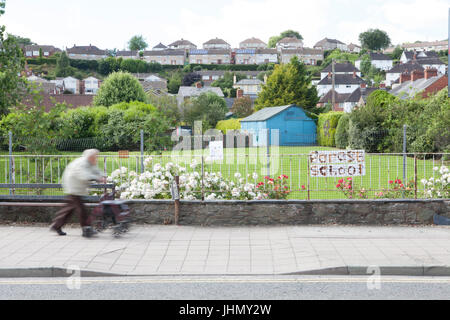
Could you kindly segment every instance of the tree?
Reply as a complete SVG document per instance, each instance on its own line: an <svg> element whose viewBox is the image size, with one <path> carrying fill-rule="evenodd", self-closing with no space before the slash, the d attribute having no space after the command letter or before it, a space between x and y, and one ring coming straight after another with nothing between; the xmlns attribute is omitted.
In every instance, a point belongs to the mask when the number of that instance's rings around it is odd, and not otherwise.
<svg viewBox="0 0 450 320"><path fill-rule="evenodd" d="M268 107L282 106L286 105L295 104L307 110L314 110L319 99L318 97L316 88L311 84L311 77L308 73L304 64L299 61L297 57L293 57L289 64L279 65L276 66L274 71L264 86L255 103L255 110L257 111L263 108Z"/></svg>
<svg viewBox="0 0 450 320"><path fill-rule="evenodd" d="M236 82L238 82L243 79L246 79L247 77L246 75L239 73L237 73L225 72L224 76L221 78L215 81L210 85L213 87L220 87L222 91L228 98L232 98L236 97L236 89L233 88L234 82L234 76L236 76Z"/></svg>
<svg viewBox="0 0 450 320"><path fill-rule="evenodd" d="M177 94L182 83L182 77L183 77L181 72L175 72L169 77L167 86L168 90L169 93L173 94Z"/></svg>
<svg viewBox="0 0 450 320"><path fill-rule="evenodd" d="M148 45L142 35L136 35L131 38L128 44L130 50L141 51L141 50L145 50L148 46Z"/></svg>
<svg viewBox="0 0 450 320"><path fill-rule="evenodd" d="M135 77L128 73L118 72L114 72L103 83L94 99L94 105L99 106L104 106L108 107L118 103L135 101L146 102L146 96L143 87Z"/></svg>
<svg viewBox="0 0 450 320"><path fill-rule="evenodd" d="M292 30L287 30L283 32L278 36L274 36L269 39L269 42L268 47L271 48L275 48L276 44L282 39L288 37L292 37L296 38L300 40L303 40L303 38L299 32Z"/></svg>
<svg viewBox="0 0 450 320"><path fill-rule="evenodd" d="M321 65L322 69L326 67L331 64L333 59L337 62L340 63L346 62L350 62L355 65L355 62L358 58L358 54L349 53L347 52L343 52L339 49L335 49L335 50L329 52L328 54Z"/></svg>
<svg viewBox="0 0 450 320"><path fill-rule="evenodd" d="M25 78L20 75L25 66L25 60L22 51L13 38L9 37L5 39L5 26L0 26L0 51L0 115L8 114L8 108L16 106L27 91L27 83Z"/></svg>
<svg viewBox="0 0 450 320"><path fill-rule="evenodd" d="M35 45L37 44L33 42L29 39L31 38L25 38L18 36L10 34L8 34L8 37L12 37L18 45L22 46L31 45Z"/></svg>
<svg viewBox="0 0 450 320"><path fill-rule="evenodd" d="M57 59L57 63L55 72L57 77L64 77L73 76L75 72L74 68L70 66L70 62L69 58L66 53L67 52L63 52L59 58Z"/></svg>
<svg viewBox="0 0 450 320"><path fill-rule="evenodd" d="M200 74L196 73L188 73L183 77L182 86L191 86L196 83L201 81L202 79Z"/></svg>
<svg viewBox="0 0 450 320"><path fill-rule="evenodd" d="M401 57L403 53L403 48L400 46L396 46L393 52L390 54L388 55L394 60L400 60Z"/></svg>
<svg viewBox="0 0 450 320"><path fill-rule="evenodd" d="M195 121L202 121L203 125L202 126L204 130L215 128L218 122L225 119L226 114L228 111L225 100L216 94L211 92L207 92L202 94L196 98L193 99L184 106L183 114L183 118L186 123L193 126Z"/></svg>
<svg viewBox="0 0 450 320"><path fill-rule="evenodd" d="M252 101L249 97L245 96L240 98L236 99L231 109L234 115L238 118L244 118L250 116L253 112L253 103Z"/></svg>
<svg viewBox="0 0 450 320"><path fill-rule="evenodd" d="M359 36L359 40L362 45L362 49L363 48L376 51L387 48L391 43L391 41L387 33L384 31L377 29L370 29L365 32L361 33Z"/></svg>
<svg viewBox="0 0 450 320"><path fill-rule="evenodd" d="M360 71L361 71L363 75L367 76L369 73L372 66L371 60L369 55L364 55L361 59L360 67Z"/></svg>
<svg viewBox="0 0 450 320"><path fill-rule="evenodd" d="M5 1L7 0L0 0L0 15L4 14L5 12Z"/></svg>

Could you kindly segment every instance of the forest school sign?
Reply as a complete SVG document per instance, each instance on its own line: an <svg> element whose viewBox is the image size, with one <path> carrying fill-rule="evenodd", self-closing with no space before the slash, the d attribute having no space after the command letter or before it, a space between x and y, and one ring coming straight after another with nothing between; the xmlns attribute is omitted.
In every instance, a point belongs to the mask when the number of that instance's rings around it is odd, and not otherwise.
<svg viewBox="0 0 450 320"><path fill-rule="evenodd" d="M351 151L314 151L309 154L309 169L311 177L342 177L365 176L365 151L361 150L353 150Z"/></svg>

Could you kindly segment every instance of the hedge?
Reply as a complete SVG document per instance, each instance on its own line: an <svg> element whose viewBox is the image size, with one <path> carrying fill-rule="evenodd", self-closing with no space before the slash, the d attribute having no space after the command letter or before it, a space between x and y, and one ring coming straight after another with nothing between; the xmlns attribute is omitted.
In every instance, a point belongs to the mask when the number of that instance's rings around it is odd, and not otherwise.
<svg viewBox="0 0 450 320"><path fill-rule="evenodd" d="M318 128L317 126L318 134L318 144L321 146L335 147L335 135L339 120L343 116L344 112L330 112L326 113L319 114L318 123Z"/></svg>
<svg viewBox="0 0 450 320"><path fill-rule="evenodd" d="M225 64L221 65L207 64L189 64L194 68L198 66L202 68L202 70L217 71L261 71L257 68L261 66L259 65L243 65Z"/></svg>
<svg viewBox="0 0 450 320"><path fill-rule="evenodd" d="M335 143L337 148L343 149L347 148L348 145L349 147L349 126L350 118L349 114L344 114L339 120L335 135Z"/></svg>
<svg viewBox="0 0 450 320"><path fill-rule="evenodd" d="M240 124L241 119L231 119L227 120L223 120L218 122L215 128L221 131L225 134L230 130L240 130L241 128L241 122Z"/></svg>
<svg viewBox="0 0 450 320"><path fill-rule="evenodd" d="M44 58L27 58L26 60L28 64L33 65L41 65L45 64L56 65L57 61L57 59L55 58L48 58L42 57Z"/></svg>

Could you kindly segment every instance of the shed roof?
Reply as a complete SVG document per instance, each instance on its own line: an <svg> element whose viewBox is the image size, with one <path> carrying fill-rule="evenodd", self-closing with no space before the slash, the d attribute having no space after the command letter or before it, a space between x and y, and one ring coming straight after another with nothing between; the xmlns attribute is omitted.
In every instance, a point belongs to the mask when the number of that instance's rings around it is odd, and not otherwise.
<svg viewBox="0 0 450 320"><path fill-rule="evenodd" d="M292 107L299 107L293 104L291 105L275 107L268 107L258 111L255 113L246 118L242 119L241 122L252 122L265 121L288 109Z"/></svg>

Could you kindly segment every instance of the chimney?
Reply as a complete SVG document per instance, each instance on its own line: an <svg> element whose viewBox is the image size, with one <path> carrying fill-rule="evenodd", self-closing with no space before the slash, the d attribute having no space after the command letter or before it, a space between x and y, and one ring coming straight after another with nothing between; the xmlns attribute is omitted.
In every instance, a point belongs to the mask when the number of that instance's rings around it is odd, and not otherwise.
<svg viewBox="0 0 450 320"><path fill-rule="evenodd" d="M353 78L356 78L356 71L353 71Z"/></svg>
<svg viewBox="0 0 450 320"><path fill-rule="evenodd" d="M417 70L413 70L411 73L411 81L416 81L416 80L424 78L424 72Z"/></svg>
<svg viewBox="0 0 450 320"><path fill-rule="evenodd" d="M426 68L425 72L424 73L425 79L429 79L433 77L436 77L438 72L437 73L437 69L433 68Z"/></svg>
<svg viewBox="0 0 450 320"><path fill-rule="evenodd" d="M332 75L330 71L328 74L328 78L331 79Z"/></svg>
<svg viewBox="0 0 450 320"><path fill-rule="evenodd" d="M367 88L366 87L366 82L365 84L364 82L360 84L360 88L363 89Z"/></svg>
<svg viewBox="0 0 450 320"><path fill-rule="evenodd" d="M238 99L243 97L243 95L244 91L241 89L237 89L236 94L236 98Z"/></svg>
<svg viewBox="0 0 450 320"><path fill-rule="evenodd" d="M202 86L201 82L197 82L196 84L196 88L201 89L202 87Z"/></svg>
<svg viewBox="0 0 450 320"><path fill-rule="evenodd" d="M386 84L384 83L380 83L379 88L381 89L385 89L386 88Z"/></svg>
<svg viewBox="0 0 450 320"><path fill-rule="evenodd" d="M402 73L400 76L399 83L400 81L400 85L401 84L410 80L411 80L411 78L410 74L406 72L407 73Z"/></svg>

